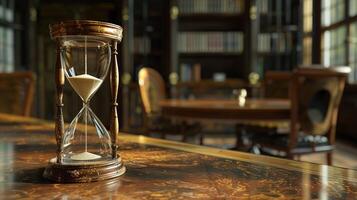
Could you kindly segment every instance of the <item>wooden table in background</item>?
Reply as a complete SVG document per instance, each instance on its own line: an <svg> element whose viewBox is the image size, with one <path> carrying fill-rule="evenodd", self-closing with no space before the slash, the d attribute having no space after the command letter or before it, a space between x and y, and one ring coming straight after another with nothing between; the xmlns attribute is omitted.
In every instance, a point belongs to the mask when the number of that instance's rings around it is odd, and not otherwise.
<svg viewBox="0 0 357 200"><path fill-rule="evenodd" d="M121 133L119 137L120 153L127 168L127 172L123 176L113 180L83 184L54 184L42 178L42 172L49 159L55 156L55 142L52 123L34 119L0 114L0 199L17 199L21 198L42 199L78 199L82 198L93 199L229 199L351 199L357 198L357 171L327 166L268 157L175 142Z"/></svg>
<svg viewBox="0 0 357 200"><path fill-rule="evenodd" d="M162 113L165 115L180 117L207 119L240 120L285 120L290 119L290 104L288 100L278 99L247 99L247 100L244 106L239 106L237 100L199 100L201 99L193 100L167 99L161 101L160 105L162 109Z"/></svg>

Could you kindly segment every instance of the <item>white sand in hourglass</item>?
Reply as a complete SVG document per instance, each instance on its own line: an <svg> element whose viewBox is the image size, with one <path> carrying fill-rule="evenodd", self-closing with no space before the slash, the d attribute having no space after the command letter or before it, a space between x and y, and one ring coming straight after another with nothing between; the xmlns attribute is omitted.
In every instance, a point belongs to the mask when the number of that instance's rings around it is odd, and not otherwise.
<svg viewBox="0 0 357 200"><path fill-rule="evenodd" d="M96 90L98 89L102 82L102 80L88 74L84 74L75 76L72 77L68 77L68 80L71 85L76 92L82 99L85 103L87 103L89 99Z"/></svg>
<svg viewBox="0 0 357 200"><path fill-rule="evenodd" d="M97 159L102 157L99 155L94 154L89 152L81 152L83 153L79 153L72 156L71 157L72 160L80 160L78 161L92 160Z"/></svg>
<svg viewBox="0 0 357 200"><path fill-rule="evenodd" d="M102 82L102 80L90 75L86 74L70 77L68 77L68 80L73 88L77 93L83 100L87 104L90 97L91 97L94 92L98 89ZM96 159L101 158L101 156L91 153L87 151L87 112L88 112L86 107L85 110L85 148L84 152L76 154L72 156L71 155L71 159L76 160L92 160Z"/></svg>

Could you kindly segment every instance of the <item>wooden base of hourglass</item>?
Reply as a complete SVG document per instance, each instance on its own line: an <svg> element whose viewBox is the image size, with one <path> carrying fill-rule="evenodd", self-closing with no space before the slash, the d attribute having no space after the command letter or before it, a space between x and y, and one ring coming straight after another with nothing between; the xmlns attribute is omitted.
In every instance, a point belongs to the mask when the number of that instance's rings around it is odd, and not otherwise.
<svg viewBox="0 0 357 200"><path fill-rule="evenodd" d="M44 177L55 182L68 183L79 183L99 181L115 178L120 176L125 173L126 169L122 162L118 154L118 158L99 164L77 165L62 165L57 163L55 158L51 159L43 174Z"/></svg>

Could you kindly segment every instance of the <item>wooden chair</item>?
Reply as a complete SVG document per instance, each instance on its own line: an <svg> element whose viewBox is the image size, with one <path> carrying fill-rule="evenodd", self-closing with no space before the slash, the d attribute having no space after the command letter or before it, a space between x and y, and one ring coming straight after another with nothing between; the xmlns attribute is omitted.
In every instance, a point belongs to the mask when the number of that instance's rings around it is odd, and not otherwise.
<svg viewBox="0 0 357 200"><path fill-rule="evenodd" d="M0 102L0 112L13 114L25 116L30 116L31 114L34 93L35 81L35 75L31 72L16 72L12 73L0 73L0 95L1 93Z"/></svg>
<svg viewBox="0 0 357 200"><path fill-rule="evenodd" d="M138 72L138 77L139 87L142 105L144 112L144 125L145 133L149 135L151 133L160 133L164 139L167 134L182 135L182 141L187 142L188 136L199 135L200 137L200 144L204 143L203 142L203 136L200 134L201 130L201 126L196 123L191 124L185 121L175 121L170 118L161 115L161 108L159 104L160 100L166 99L165 85L164 81L158 72L153 69L149 68L143 68Z"/></svg>
<svg viewBox="0 0 357 200"><path fill-rule="evenodd" d="M286 129L289 125L289 120L276 120L272 121L262 120L242 120L236 124L236 136L237 140L236 144L236 148L242 150L247 150L252 148L250 144L247 145L242 141L250 137L251 133L260 134L273 133L277 131ZM290 92L290 88L292 80L293 74L292 72L282 71L268 71L265 73L262 90L264 98L270 98L289 99L291 95Z"/></svg>
<svg viewBox="0 0 357 200"><path fill-rule="evenodd" d="M335 134L338 111L338 109L343 92L347 75L350 69L347 67L341 67L323 68L301 67L294 72L293 77L291 95L291 109L290 132L286 134L273 134L268 136L258 135L253 139L254 143L259 145L262 151L266 153L278 156L284 156L290 158L304 154L323 152L327 153L327 161L330 166L332 163L332 152L334 148L335 140Z"/></svg>
<svg viewBox="0 0 357 200"><path fill-rule="evenodd" d="M293 78L293 73L285 71L267 71L264 78L263 87L263 94L264 98L290 99L291 94L291 89L290 89ZM276 131L278 129L285 129L287 126L287 120L262 121L258 120L254 121L248 120L246 121L242 121L237 125L245 129L249 129L249 131L258 132Z"/></svg>

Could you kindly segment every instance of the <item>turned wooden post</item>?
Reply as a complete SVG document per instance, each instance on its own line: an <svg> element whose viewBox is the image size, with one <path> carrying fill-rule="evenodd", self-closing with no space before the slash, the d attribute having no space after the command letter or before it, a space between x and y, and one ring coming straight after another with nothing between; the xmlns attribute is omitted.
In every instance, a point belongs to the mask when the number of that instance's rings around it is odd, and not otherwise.
<svg viewBox="0 0 357 200"><path fill-rule="evenodd" d="M112 54L111 67L110 76L111 96L112 101L111 110L111 116L110 129L112 144L112 156L113 158L117 158L117 149L118 151L117 139L119 131L119 125L117 109L118 105L117 100L119 85L119 72L117 60L117 54L118 56L117 47L117 41L114 40L112 43Z"/></svg>
<svg viewBox="0 0 357 200"><path fill-rule="evenodd" d="M64 126L63 113L62 109L64 105L63 102L63 91L65 80L64 74L64 70L61 65L60 55L61 51L62 50L58 41L57 41L56 62L55 74L56 94L56 109L55 130L55 134L57 146L56 155L57 159L57 163L61 163L62 161L62 150L61 148L62 138L64 134Z"/></svg>

